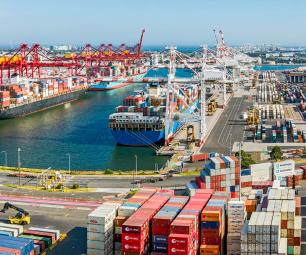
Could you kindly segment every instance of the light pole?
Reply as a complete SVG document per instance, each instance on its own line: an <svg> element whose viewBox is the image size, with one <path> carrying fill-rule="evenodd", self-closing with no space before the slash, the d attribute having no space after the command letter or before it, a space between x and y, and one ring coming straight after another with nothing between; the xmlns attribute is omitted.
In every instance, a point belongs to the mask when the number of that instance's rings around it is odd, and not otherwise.
<svg viewBox="0 0 306 255"><path fill-rule="evenodd" d="M155 172L159 172L158 167L158 163L155 163Z"/></svg>
<svg viewBox="0 0 306 255"><path fill-rule="evenodd" d="M19 172L19 188L21 185L21 171L20 166L21 168L20 155L21 150L18 146L17 153L17 164Z"/></svg>
<svg viewBox="0 0 306 255"><path fill-rule="evenodd" d="M138 158L136 154L135 157L135 170L136 178L137 178L138 164Z"/></svg>
<svg viewBox="0 0 306 255"><path fill-rule="evenodd" d="M241 143L240 141L238 145L239 147L239 164L240 168L239 173L239 199L241 202L241 160L242 162L241 155L241 149L243 145L242 141Z"/></svg>
<svg viewBox="0 0 306 255"><path fill-rule="evenodd" d="M68 156L68 169L69 171L68 170L70 176L71 174L71 154L69 153L65 154Z"/></svg>
<svg viewBox="0 0 306 255"><path fill-rule="evenodd" d="M1 153L4 153L4 164L5 162L4 166L7 167L8 163L7 158L7 152L5 151L1 151Z"/></svg>

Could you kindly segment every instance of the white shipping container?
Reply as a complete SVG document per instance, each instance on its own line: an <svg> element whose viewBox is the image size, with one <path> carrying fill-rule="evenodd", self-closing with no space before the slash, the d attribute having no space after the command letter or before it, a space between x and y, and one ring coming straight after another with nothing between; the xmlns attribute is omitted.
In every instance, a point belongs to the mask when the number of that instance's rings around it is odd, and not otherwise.
<svg viewBox="0 0 306 255"><path fill-rule="evenodd" d="M87 255L111 255L113 254L113 250L111 249L104 251L106 250L92 249L88 248L87 251Z"/></svg>
<svg viewBox="0 0 306 255"><path fill-rule="evenodd" d="M279 243L278 254L281 255L287 255L287 239L285 238L281 238Z"/></svg>
<svg viewBox="0 0 306 255"><path fill-rule="evenodd" d="M92 249L107 250L111 248L112 250L113 246L113 240L107 240L106 242L102 241L97 241L87 240L87 248Z"/></svg>
<svg viewBox="0 0 306 255"><path fill-rule="evenodd" d="M88 215L88 223L91 224L95 224L102 225L107 224L111 221L116 217L116 209L114 208L98 208L92 212Z"/></svg>
<svg viewBox="0 0 306 255"><path fill-rule="evenodd" d="M113 223L111 222L107 225L103 225L91 224L87 224L87 231L91 232L102 233L103 233L112 228L113 228Z"/></svg>
<svg viewBox="0 0 306 255"><path fill-rule="evenodd" d="M12 236L14 237L18 237L18 229L9 228L5 227L0 227L0 231L3 231L11 233Z"/></svg>
<svg viewBox="0 0 306 255"><path fill-rule="evenodd" d="M0 227L3 227L11 229L16 229L18 231L18 235L21 235L22 234L24 230L23 226L14 224L0 223Z"/></svg>
<svg viewBox="0 0 306 255"><path fill-rule="evenodd" d="M104 233L91 232L87 231L87 240L98 241L104 242L110 239L113 239L113 235L114 233L113 229L109 229L111 230L107 231Z"/></svg>

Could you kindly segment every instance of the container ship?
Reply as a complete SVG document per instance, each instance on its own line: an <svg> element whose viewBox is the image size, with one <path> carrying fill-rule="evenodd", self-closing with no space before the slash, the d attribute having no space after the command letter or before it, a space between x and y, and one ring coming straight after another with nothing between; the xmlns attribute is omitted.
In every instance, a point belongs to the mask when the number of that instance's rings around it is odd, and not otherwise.
<svg viewBox="0 0 306 255"><path fill-rule="evenodd" d="M88 88L87 78L83 77L69 77L65 78L61 77L54 77L50 78L28 79L17 79L13 82L0 86L0 119L8 119L26 115L76 100L82 95L83 95Z"/></svg>
<svg viewBox="0 0 306 255"><path fill-rule="evenodd" d="M110 69L110 73L107 75L116 75L114 76L115 77L109 76L109 80L98 81L100 79L96 79L89 89L91 91L105 91L117 89L127 86L131 84L132 84L134 79L142 79L145 75L147 71L147 67L145 66L141 66L143 67L131 68L133 69L130 68L126 74L122 75L122 70L118 69Z"/></svg>
<svg viewBox="0 0 306 255"><path fill-rule="evenodd" d="M132 146L149 146L153 144L161 143L165 141L165 124L166 102L166 90L158 85L151 84L147 91L135 91L134 93L123 100L123 105L116 108L116 113L111 114L109 117L109 127L114 138L119 145ZM172 108L175 114L185 113L194 111L198 105L198 93L197 88L191 85L184 85L186 86L179 91L180 96L175 96L172 101ZM168 141L179 129L184 123L178 119L173 121L169 131L170 137L166 137ZM186 108L182 100L186 100L189 104L193 104L192 107ZM183 98L185 94L187 98Z"/></svg>

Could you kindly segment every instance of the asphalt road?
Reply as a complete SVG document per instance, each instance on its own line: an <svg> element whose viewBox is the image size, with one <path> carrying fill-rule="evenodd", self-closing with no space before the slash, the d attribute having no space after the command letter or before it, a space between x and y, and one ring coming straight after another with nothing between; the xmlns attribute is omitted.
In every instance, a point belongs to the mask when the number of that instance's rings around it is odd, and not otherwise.
<svg viewBox="0 0 306 255"><path fill-rule="evenodd" d="M66 182L66 186L71 186L74 184L78 184L82 187L97 188L131 188L134 186L130 183L135 179L152 178L140 175L135 177L131 176L127 177L127 176L122 177L120 176L71 176ZM162 181L158 181L155 183L148 183L142 184L146 186L159 187L171 187L184 186L191 180L195 177L185 176L174 176ZM0 173L0 184L4 185L5 184L19 184L19 177L10 177L5 173ZM36 182L37 182L36 178L30 179L32 178L21 178L21 185L31 185L36 186Z"/></svg>
<svg viewBox="0 0 306 255"><path fill-rule="evenodd" d="M229 102L226 108L220 117L201 150L203 152L216 152L224 154L229 154L230 149L235 141L240 141L243 139L245 122L240 119L241 113L247 110L251 103L246 95L243 95L239 97L232 97Z"/></svg>
<svg viewBox="0 0 306 255"><path fill-rule="evenodd" d="M70 186L75 183L78 184L85 185L90 188L133 188L132 182L134 177L117 177L119 176L111 177L104 177L94 176L90 177L80 176L72 176L70 180L66 182ZM184 186L191 180L195 177L185 176L175 176L162 181L158 181L155 183L144 183L143 186L162 187L162 188L167 187L171 187ZM135 179L152 178L150 177L140 176L136 177L135 175Z"/></svg>
<svg viewBox="0 0 306 255"><path fill-rule="evenodd" d="M25 226L25 228L30 227L48 227L61 230L61 232L67 233L68 237L64 241L60 243L51 251L46 254L50 255L72 254L77 255L86 254L86 234L87 234L86 230L87 216L90 211L85 211L73 209L63 209L47 208L27 205L25 206L19 206L21 207L29 212L31 217L31 222L29 226ZM13 216L15 212L13 210L8 212L0 215L0 221L5 223L9 215Z"/></svg>

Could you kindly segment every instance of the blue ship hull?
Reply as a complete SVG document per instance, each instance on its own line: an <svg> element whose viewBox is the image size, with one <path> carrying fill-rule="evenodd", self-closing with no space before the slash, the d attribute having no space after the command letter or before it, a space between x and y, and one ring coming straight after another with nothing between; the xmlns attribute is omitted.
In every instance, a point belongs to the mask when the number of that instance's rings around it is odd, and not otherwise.
<svg viewBox="0 0 306 255"><path fill-rule="evenodd" d="M155 144L163 142L165 134L164 130L158 131L131 131L111 130L112 134L116 141L118 145L133 146L148 146L151 144Z"/></svg>

